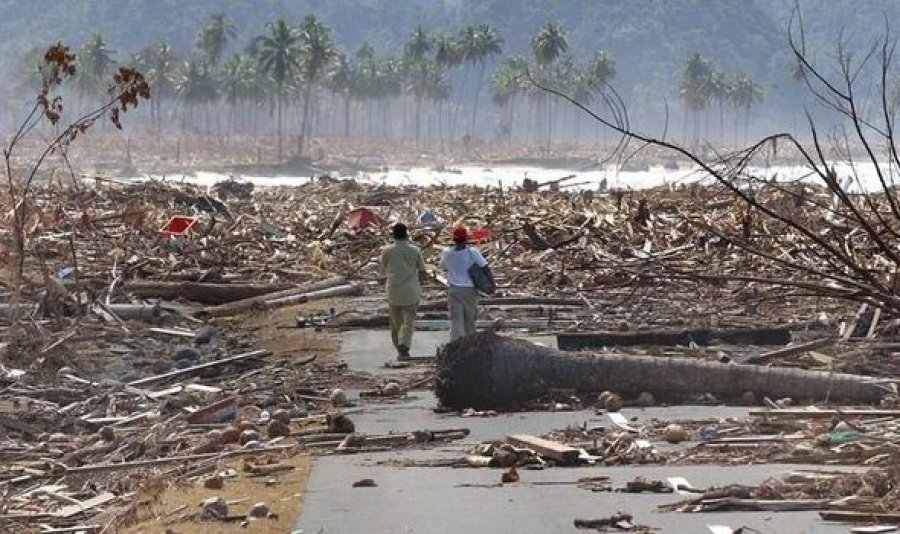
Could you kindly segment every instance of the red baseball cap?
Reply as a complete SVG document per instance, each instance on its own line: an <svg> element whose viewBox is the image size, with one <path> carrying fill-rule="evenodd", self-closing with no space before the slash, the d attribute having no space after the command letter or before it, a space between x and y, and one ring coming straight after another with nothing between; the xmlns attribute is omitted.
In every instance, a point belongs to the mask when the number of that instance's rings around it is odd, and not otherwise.
<svg viewBox="0 0 900 534"><path fill-rule="evenodd" d="M467 231L465 227L456 227L453 231L452 236L454 241L459 242L463 242L467 240L468 236Z"/></svg>

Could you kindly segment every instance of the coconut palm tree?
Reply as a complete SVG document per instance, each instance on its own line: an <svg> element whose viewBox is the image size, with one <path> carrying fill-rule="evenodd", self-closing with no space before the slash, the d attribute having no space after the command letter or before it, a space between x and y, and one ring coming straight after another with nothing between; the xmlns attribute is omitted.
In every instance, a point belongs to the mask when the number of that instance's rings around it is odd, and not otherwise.
<svg viewBox="0 0 900 534"><path fill-rule="evenodd" d="M421 26L417 26L404 45L404 57L406 60L421 61L430 53L435 44Z"/></svg>
<svg viewBox="0 0 900 534"><path fill-rule="evenodd" d="M236 38L236 27L230 19L223 13L217 13L210 16L206 24L198 33L196 41L196 45L213 69L217 69L218 67L228 42Z"/></svg>
<svg viewBox="0 0 900 534"><path fill-rule="evenodd" d="M526 61L520 56L515 56L504 61L492 77L492 99L495 104L500 107L502 113L498 130L499 136L507 142L511 140L514 130L513 126L515 99L523 90L522 77L526 68Z"/></svg>
<svg viewBox="0 0 900 534"><path fill-rule="evenodd" d="M725 112L725 106L730 103L732 97L731 93L733 89L730 76L720 71L716 70L711 74L710 87L710 96L716 103L719 109L719 132L723 145L726 141Z"/></svg>
<svg viewBox="0 0 900 534"><path fill-rule="evenodd" d="M96 96L102 96L106 94L106 79L111 72L115 63L113 57L115 52L109 49L105 40L100 34L94 33L88 37L78 52L77 57L79 66L76 82L76 90L82 98L92 99Z"/></svg>
<svg viewBox="0 0 900 534"><path fill-rule="evenodd" d="M502 39L498 34L495 28L486 24L476 26L475 31L474 48L469 53L473 61L480 66L478 80L475 89L470 135L474 135L478 109L481 88L484 82L484 78L487 61L502 52Z"/></svg>
<svg viewBox="0 0 900 534"><path fill-rule="evenodd" d="M230 108L230 122L233 130L236 126L239 110L246 104L255 100L258 94L258 74L258 64L255 59L247 55L234 54L224 62L218 76L219 87L221 95Z"/></svg>
<svg viewBox="0 0 900 534"><path fill-rule="evenodd" d="M298 31L290 26L284 18L279 18L267 25L268 34L257 36L251 45L251 51L256 57L259 63L261 73L269 77L276 86L278 145L278 160L283 161L283 110L285 98L285 88L287 83L298 76L302 69L302 49L300 36Z"/></svg>
<svg viewBox="0 0 900 534"><path fill-rule="evenodd" d="M750 116L750 109L756 104L762 101L764 97L764 92L761 86L747 73L739 73L734 76L732 95L732 103L737 110L743 111L744 133L744 137L743 141L745 142L748 135Z"/></svg>
<svg viewBox="0 0 900 534"><path fill-rule="evenodd" d="M415 129L416 145L419 147L421 126L421 112L422 102L426 97L430 89L431 78L434 70L439 67L427 57L434 44L425 31L419 26L412 33L404 46L404 54L402 60L402 67L405 78L404 87L404 92L413 95L415 104Z"/></svg>
<svg viewBox="0 0 900 534"><path fill-rule="evenodd" d="M694 53L686 61L682 69L679 81L679 93L685 106L686 114L691 113L693 120L693 128L692 141L695 145L699 140L699 114L707 108L712 94L714 69L711 63L698 53Z"/></svg>
<svg viewBox="0 0 900 534"><path fill-rule="evenodd" d="M350 136L350 123L351 101L354 95L354 86L356 83L356 72L355 67L345 53L340 53L328 77L327 86L332 93L338 96L342 99L344 107L343 114L343 134L346 139Z"/></svg>
<svg viewBox="0 0 900 534"><path fill-rule="evenodd" d="M189 111L187 115L187 120L193 120L195 111L199 106L204 112L201 120L205 122L206 129L209 130L209 107L217 101L219 96L217 82L210 67L204 59L194 58L185 62L182 72L177 84L177 94Z"/></svg>
<svg viewBox="0 0 900 534"><path fill-rule="evenodd" d="M458 41L453 35L446 33L442 33L434 36L434 58L437 65L445 72L447 72L457 67L462 63L464 55L461 47ZM441 148L443 151L443 138L444 134L443 117L443 104L446 99L442 99L438 101L439 108L438 111Z"/></svg>
<svg viewBox="0 0 900 534"><path fill-rule="evenodd" d="M531 41L532 53L538 68L538 74L546 78L552 69L554 62L562 55L568 51L568 39L562 27L557 22L551 22L541 28ZM547 126L546 150L549 157L552 141L552 129L553 119L551 103L546 93L543 97L546 110Z"/></svg>
<svg viewBox="0 0 900 534"><path fill-rule="evenodd" d="M161 42L150 48L146 53L148 66L145 72L147 81L150 85L152 97L151 102L151 114L155 120L153 122L157 134L161 129L162 104L165 100L174 98L176 91L176 81L178 77L178 60L169 44L165 42Z"/></svg>
<svg viewBox="0 0 900 534"><path fill-rule="evenodd" d="M331 64L339 55L330 33L330 29L317 20L314 15L307 15L299 27L300 63L300 78L305 90L303 116L301 127L302 138L307 145L311 139L310 110L310 105L316 89L326 74Z"/></svg>

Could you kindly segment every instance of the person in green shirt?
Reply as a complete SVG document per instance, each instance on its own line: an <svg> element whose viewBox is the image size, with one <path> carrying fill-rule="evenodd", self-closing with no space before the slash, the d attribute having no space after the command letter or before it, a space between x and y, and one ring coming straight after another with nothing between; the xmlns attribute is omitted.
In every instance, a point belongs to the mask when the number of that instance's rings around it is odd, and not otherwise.
<svg viewBox="0 0 900 534"><path fill-rule="evenodd" d="M420 280L420 273L424 273L426 269L420 249L409 242L408 229L403 223L397 223L392 228L393 243L382 250L379 265L380 273L387 278L386 286L389 309L389 317L392 342L398 353L398 360L408 360L417 309L422 295Z"/></svg>

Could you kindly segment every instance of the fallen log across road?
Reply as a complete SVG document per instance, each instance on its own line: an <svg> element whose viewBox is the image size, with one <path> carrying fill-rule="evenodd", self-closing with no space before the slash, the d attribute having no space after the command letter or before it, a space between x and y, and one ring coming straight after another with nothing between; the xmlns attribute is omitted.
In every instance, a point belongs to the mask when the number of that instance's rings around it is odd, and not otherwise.
<svg viewBox="0 0 900 534"><path fill-rule="evenodd" d="M517 339L503 337L491 332L485 332L457 340L445 346L438 356L437 396L443 406L456 409L507 409L538 398L553 390L568 389L584 393L608 390L633 399L643 392L651 392L658 401L682 402L708 393L725 402L740 400L746 392L753 392L758 399L766 396L774 398L790 397L798 401L829 399L833 401L875 402L888 392L868 377L863 376L786 368L720 363L694 359L610 354L568 353Z"/></svg>

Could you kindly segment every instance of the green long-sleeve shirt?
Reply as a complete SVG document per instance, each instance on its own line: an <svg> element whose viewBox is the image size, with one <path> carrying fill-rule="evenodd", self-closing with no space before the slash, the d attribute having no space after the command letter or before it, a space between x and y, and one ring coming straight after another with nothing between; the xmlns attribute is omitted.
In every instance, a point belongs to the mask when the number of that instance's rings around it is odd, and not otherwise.
<svg viewBox="0 0 900 534"><path fill-rule="evenodd" d="M422 292L419 280L419 271L425 271L425 266L421 251L407 240L399 240L383 249L379 264L379 271L388 278L386 286L389 304L399 306L406 306L417 304L421 298Z"/></svg>

